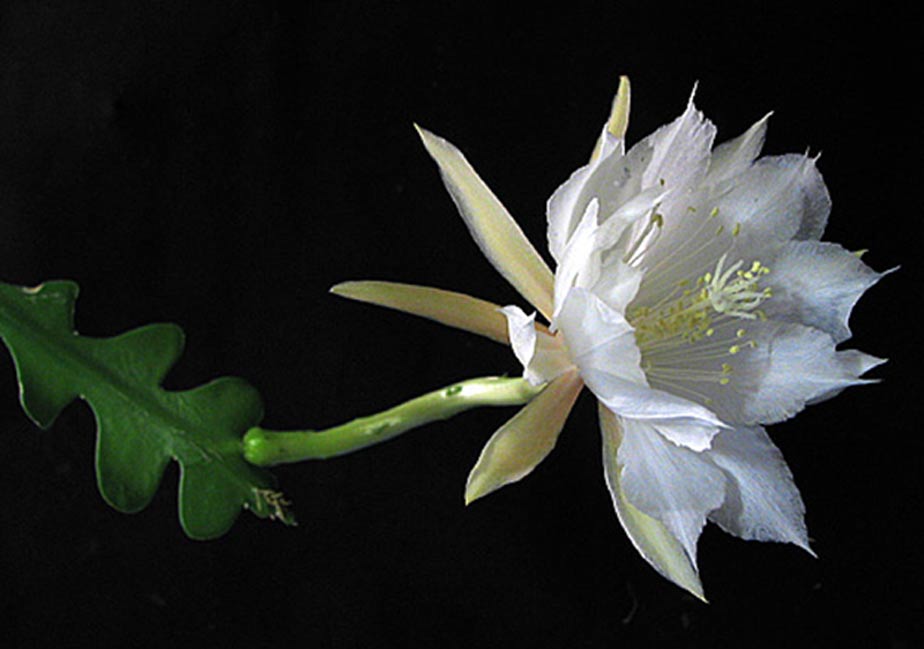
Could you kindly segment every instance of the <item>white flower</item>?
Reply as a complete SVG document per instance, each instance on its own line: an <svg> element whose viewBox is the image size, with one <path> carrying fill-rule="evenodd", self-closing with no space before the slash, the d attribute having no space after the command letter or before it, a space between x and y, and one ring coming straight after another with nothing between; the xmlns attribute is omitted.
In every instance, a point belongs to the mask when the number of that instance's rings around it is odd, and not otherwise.
<svg viewBox="0 0 924 649"><path fill-rule="evenodd" d="M696 543L707 519L741 538L794 543L810 552L803 516L804 506L786 463L761 426L790 418L807 404L829 398L847 386L867 382L859 377L882 360L854 351L835 351L849 336L848 315L861 294L882 276L840 246L820 241L831 203L814 159L799 154L757 158L764 140L766 117L737 138L712 149L716 129L690 102L683 115L625 151L623 138L628 118L629 86L625 78L589 164L577 170L548 200L548 244L557 266L554 276L510 216L454 146L426 131L418 129L474 239L494 266L549 323L546 327L516 306L499 307L464 295L429 288L381 282L349 282L333 288L337 294L418 314L511 344L529 382L548 386L490 438L467 481L467 503L527 475L550 451L583 385L599 399L605 476L619 520L642 556L667 578L702 598L696 563Z"/></svg>

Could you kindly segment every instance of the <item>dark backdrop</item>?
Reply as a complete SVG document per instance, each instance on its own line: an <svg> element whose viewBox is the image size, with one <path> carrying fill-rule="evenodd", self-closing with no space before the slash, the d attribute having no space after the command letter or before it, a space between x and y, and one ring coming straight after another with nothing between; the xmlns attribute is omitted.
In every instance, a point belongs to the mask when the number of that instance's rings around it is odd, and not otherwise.
<svg viewBox="0 0 924 649"><path fill-rule="evenodd" d="M240 1L81 2L47 0L0 3L0 264L4 281L31 285L50 278L74 278L82 287L76 322L81 333L108 336L151 321L177 321L188 333L187 351L166 385L184 389L224 374L244 376L264 394L269 428L324 427L463 378L519 370L509 349L414 318L337 299L326 292L338 280L369 278L419 282L462 290L504 304L521 302L473 245L410 125L415 120L460 145L537 245L543 243L545 198L587 157L622 73L633 77L632 142L680 113L696 81L698 102L726 139L773 109L767 152L816 151L835 204L826 238L870 251L866 260L876 269L904 265L862 300L853 318L855 347L892 360L874 373L883 383L850 392L771 429L802 489L817 560L791 547L738 541L709 527L700 542L700 563L710 605L703 605L657 576L635 553L617 523L603 484L593 400L581 399L553 454L530 478L466 509L462 503L463 482L483 443L512 411L471 412L350 458L277 470L301 522L294 530L243 514L228 536L208 544L185 539L175 516L175 466L148 510L129 517L107 508L96 491L92 467L94 423L85 405L71 405L51 430L40 432L21 414L9 354L0 352L0 644L12 646L173 644L327 647L378 646L740 647L807 641L809 646L912 647L920 640L922 463L919 387L921 163L920 20L877 4L867 12L748 1L678 10L669 3L575 3L503 13L478 3L330 2L289 5Z"/></svg>

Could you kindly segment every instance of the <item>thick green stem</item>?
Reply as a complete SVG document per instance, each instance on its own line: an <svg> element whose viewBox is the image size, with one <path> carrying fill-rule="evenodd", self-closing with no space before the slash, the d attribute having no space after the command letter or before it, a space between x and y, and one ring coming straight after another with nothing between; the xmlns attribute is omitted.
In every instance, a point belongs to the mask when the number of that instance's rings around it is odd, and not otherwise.
<svg viewBox="0 0 924 649"><path fill-rule="evenodd" d="M271 431L256 427L249 429L243 439L243 454L246 461L258 466L269 466L312 459L324 459L345 454L377 444L423 424L448 418L463 411L482 406L503 406L524 404L540 393L544 386L532 386L523 378L483 377L460 382L423 395L380 413L356 419L345 424L321 431Z"/></svg>

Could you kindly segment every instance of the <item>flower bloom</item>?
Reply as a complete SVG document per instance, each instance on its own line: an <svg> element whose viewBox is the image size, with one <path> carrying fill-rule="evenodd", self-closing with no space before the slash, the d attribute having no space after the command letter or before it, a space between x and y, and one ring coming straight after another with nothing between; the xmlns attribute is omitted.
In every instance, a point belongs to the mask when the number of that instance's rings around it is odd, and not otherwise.
<svg viewBox="0 0 924 649"><path fill-rule="evenodd" d="M707 519L741 538L794 543L810 552L804 520L804 506L786 463L761 426L790 418L806 405L832 396L847 386L869 382L859 377L883 361L859 352L835 350L850 335L847 319L859 296L882 276L841 246L821 241L831 202L814 159L804 155L759 156L768 120L763 118L742 135L713 149L716 129L690 101L682 115L625 151L624 139L629 107L629 86L625 77L589 163L576 171L548 200L548 246L557 267L554 275L495 196L453 145L422 129L418 129L474 239L490 261L549 324L542 324L517 306L500 307L468 296L432 288L383 282L348 282L333 288L337 294L410 312L511 344L529 382L548 386L491 437L467 480L466 503L526 476L552 449L578 393L586 386L598 400L606 481L617 515L634 546L659 573L702 598L695 546Z"/></svg>

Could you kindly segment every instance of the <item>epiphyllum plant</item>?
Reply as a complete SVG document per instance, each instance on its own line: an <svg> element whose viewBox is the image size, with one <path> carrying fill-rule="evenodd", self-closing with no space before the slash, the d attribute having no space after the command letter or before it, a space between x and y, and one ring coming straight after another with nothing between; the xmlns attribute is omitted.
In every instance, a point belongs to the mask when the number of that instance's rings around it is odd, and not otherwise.
<svg viewBox="0 0 924 649"><path fill-rule="evenodd" d="M402 310L510 343L531 386L547 386L491 437L467 480L466 503L526 476L550 452L579 393L586 386L598 400L606 481L618 516L635 547L661 574L702 598L696 563L696 543L707 519L741 538L794 543L810 552L801 497L784 460L761 425L783 421L809 404L832 396L882 361L856 351L836 351L835 346L849 337L848 316L859 296L882 276L836 244L819 242L831 207L827 190L813 159L801 154L757 158L765 135L766 117L739 137L713 149L716 129L691 102L681 116L625 151L624 139L629 111L629 84L623 77L611 114L588 164L575 172L548 200L548 245L557 268L554 275L504 208L455 146L423 129L418 130L475 241L493 265L545 319L543 324L517 306L500 307L467 296L431 288L382 282L347 282L332 289L339 295Z"/></svg>

